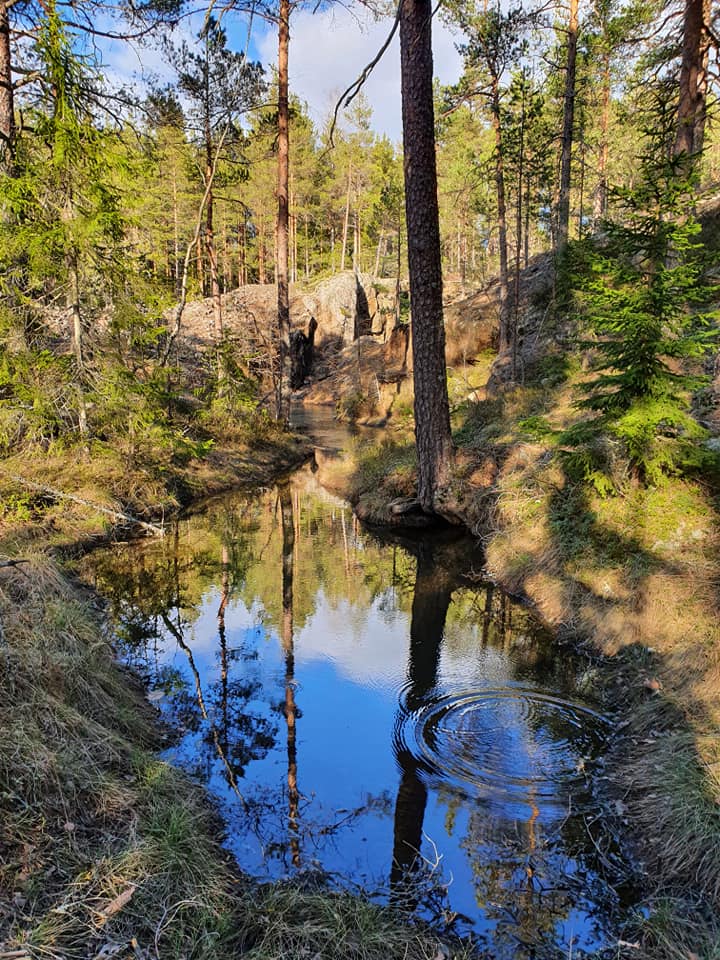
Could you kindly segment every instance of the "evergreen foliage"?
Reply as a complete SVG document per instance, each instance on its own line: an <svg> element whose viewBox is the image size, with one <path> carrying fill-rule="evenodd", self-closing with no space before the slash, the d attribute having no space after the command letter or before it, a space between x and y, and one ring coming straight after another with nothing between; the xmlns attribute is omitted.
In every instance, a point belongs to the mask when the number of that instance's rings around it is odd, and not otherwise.
<svg viewBox="0 0 720 960"><path fill-rule="evenodd" d="M620 441L640 479L655 484L666 474L698 462L697 440L705 434L690 413L691 390L703 381L697 365L718 336L712 322L718 312L707 309L713 290L704 280L705 265L699 225L692 212L697 189L697 174L686 156L672 156L664 148L663 138L650 137L647 150L639 159L638 185L614 191L615 219L606 222L603 235L588 242L581 251L582 268L578 274L580 300L593 337L582 345L591 351L592 376L583 387L585 395L578 406L597 415L568 429L563 440L575 448L566 460L600 487L607 488L596 454L598 439Z"/></svg>

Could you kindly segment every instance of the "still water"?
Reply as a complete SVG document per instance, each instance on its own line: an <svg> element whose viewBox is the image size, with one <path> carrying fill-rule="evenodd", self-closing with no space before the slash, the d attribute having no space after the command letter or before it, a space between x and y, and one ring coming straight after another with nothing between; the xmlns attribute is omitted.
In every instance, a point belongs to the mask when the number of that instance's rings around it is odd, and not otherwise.
<svg viewBox="0 0 720 960"><path fill-rule="evenodd" d="M87 559L98 589L110 599L121 655L147 679L150 698L178 733L166 757L208 786L226 822L226 843L242 868L260 877L279 878L301 871L322 871L332 882L400 902L444 928L474 935L500 958L582 955L612 944L618 899L611 888L623 871L594 799L603 771L602 750L609 723L593 701L591 668L557 647L527 610L481 579L482 557L475 543L453 531L412 537L380 537L360 527L348 505L322 488L309 466L275 488L220 497L179 522L166 540L117 546Z"/></svg>

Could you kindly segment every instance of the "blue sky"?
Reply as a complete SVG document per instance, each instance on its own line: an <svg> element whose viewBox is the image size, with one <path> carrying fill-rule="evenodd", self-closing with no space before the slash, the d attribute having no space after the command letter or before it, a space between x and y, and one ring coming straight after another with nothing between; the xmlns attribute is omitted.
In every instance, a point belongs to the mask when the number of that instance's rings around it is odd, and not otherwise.
<svg viewBox="0 0 720 960"><path fill-rule="evenodd" d="M318 126L332 110L340 93L348 87L381 46L391 25L391 19L375 21L362 6L329 5L317 12L299 9L294 12L291 22L290 78L291 90L307 103L312 118ZM365 93L373 108L373 127L398 142L401 137L399 47L397 36L365 86ZM116 42L109 44L104 52L109 75L127 82L142 83L143 77L153 75L165 81L172 78L165 56L159 50L139 48ZM437 18L434 24L434 47L435 73L444 84L456 81L460 74L461 60L455 48L453 35ZM249 55L253 59L258 59L268 68L276 62L276 36L273 28L257 19L253 26ZM226 26L231 47L244 50L247 37L247 23L229 19ZM178 43L184 36L190 41L203 19L199 16L197 24L187 23L176 31Z"/></svg>

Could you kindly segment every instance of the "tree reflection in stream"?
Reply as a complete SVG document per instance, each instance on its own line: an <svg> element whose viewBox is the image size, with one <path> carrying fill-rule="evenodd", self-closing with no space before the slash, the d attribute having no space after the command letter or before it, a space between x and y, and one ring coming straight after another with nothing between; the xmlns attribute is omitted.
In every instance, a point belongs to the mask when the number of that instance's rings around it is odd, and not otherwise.
<svg viewBox="0 0 720 960"><path fill-rule="evenodd" d="M446 567L436 561L432 541L417 543L417 565L411 612L408 678L400 711L413 712L419 708L427 694L435 687L446 620L453 587L451 576ZM391 875L391 887L395 899L415 910L417 903L416 885L413 876L422 860L421 856L423 825L428 793L420 774L421 763L398 734L399 725L396 721L393 749L401 774L395 807L394 834Z"/></svg>
<svg viewBox="0 0 720 960"><path fill-rule="evenodd" d="M285 714L287 729L287 781L289 812L288 817L292 862L295 867L300 867L300 848L298 818L299 797L297 773L297 736L296 732L297 710L295 699L295 665L293 623L293 586L295 531L295 519L292 494L288 485L284 484L279 487L282 534L282 641L285 664Z"/></svg>
<svg viewBox="0 0 720 960"><path fill-rule="evenodd" d="M166 718L178 731L178 742L166 755L208 785L227 823L227 844L243 867L261 876L280 877L298 869L322 869L340 881L378 890L427 916L491 939L497 958L521 958L573 948L574 957L607 944L614 903L609 892L615 857L586 782L594 767L603 720L578 701L577 678L584 665L558 649L524 610L491 585L476 582L482 560L475 545L455 533L409 538L372 536L357 525L346 505L319 488L308 470L276 489L258 495L236 494L209 502L203 511L181 520L166 541L121 546L89 557L85 566L111 603L123 656L143 673Z"/></svg>

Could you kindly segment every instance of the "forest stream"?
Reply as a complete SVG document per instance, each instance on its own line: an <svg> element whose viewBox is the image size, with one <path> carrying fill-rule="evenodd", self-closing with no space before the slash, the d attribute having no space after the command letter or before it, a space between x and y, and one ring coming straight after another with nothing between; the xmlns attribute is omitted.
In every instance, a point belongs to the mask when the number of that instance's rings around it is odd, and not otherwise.
<svg viewBox="0 0 720 960"><path fill-rule="evenodd" d="M226 827L225 843L242 869L260 878L319 878L401 904L448 932L473 935L498 958L592 955L617 942L619 925L631 906L632 889L598 799L606 772L602 749L612 724L592 697L593 664L557 644L530 612L482 578L483 558L477 542L455 530L408 535L365 530L346 502L322 488L310 464L273 488L228 494L206 502L178 521L166 539L117 545L86 557L86 573L110 602L120 656L148 682L148 695L174 733L164 757L203 783L214 797ZM327 414L304 412L301 425L327 453L346 442L350 434Z"/></svg>

